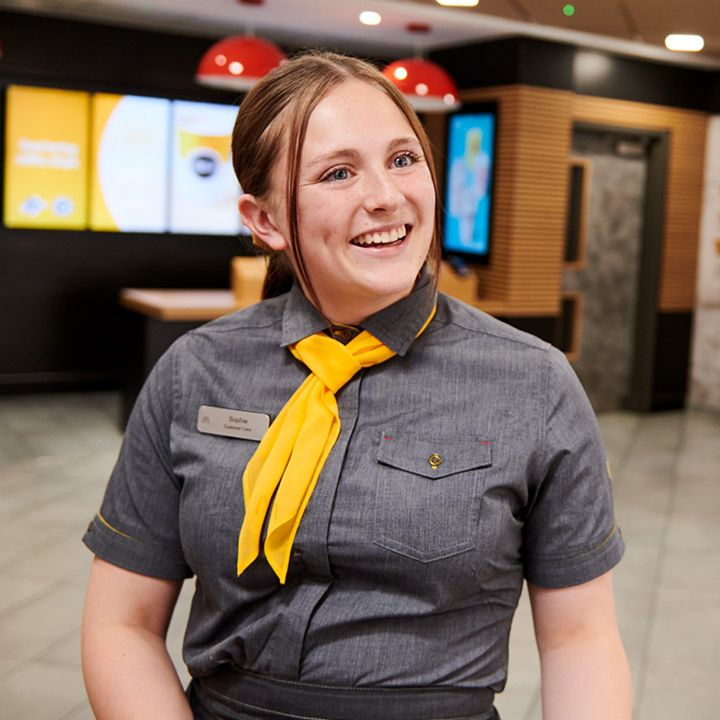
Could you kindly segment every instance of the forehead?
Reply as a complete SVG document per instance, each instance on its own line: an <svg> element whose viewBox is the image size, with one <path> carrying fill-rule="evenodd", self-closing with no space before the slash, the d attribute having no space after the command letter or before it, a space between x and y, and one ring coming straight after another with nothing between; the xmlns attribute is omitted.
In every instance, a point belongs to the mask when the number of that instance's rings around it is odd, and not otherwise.
<svg viewBox="0 0 720 720"><path fill-rule="evenodd" d="M320 151L336 144L359 143L363 146L371 139L381 141L391 137L404 136L415 137L415 133L409 121L388 94L372 83L351 78L331 90L315 107L308 121L303 149L303 154L309 149Z"/></svg>

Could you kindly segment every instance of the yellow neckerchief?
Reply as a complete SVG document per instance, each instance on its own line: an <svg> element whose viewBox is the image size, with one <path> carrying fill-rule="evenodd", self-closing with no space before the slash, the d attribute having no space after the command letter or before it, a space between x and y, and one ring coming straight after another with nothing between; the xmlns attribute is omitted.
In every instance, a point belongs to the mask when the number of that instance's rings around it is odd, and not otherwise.
<svg viewBox="0 0 720 720"><path fill-rule="evenodd" d="M362 368L382 363L396 354L368 332L364 331L345 345L320 331L289 346L291 353L310 369L311 373L287 402L269 428L246 468L243 478L246 515L239 535L237 571L239 575L258 557L261 532L272 500L272 505L264 547L266 558L283 584L286 579L292 545L301 519L324 464L339 435L340 423L335 394ZM426 329L435 314L435 306L416 337Z"/></svg>

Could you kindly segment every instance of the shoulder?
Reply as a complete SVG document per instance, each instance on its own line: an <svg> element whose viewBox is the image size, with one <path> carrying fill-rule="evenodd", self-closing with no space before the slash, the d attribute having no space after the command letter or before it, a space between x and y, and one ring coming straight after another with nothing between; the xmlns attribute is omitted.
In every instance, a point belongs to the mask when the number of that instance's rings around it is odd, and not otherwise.
<svg viewBox="0 0 720 720"><path fill-rule="evenodd" d="M207 368L214 363L228 363L232 365L246 367L253 358L267 357L271 350L280 346L281 342L285 296L280 296L231 313L187 332L174 341L156 365L157 371L184 378L191 369L201 366Z"/></svg>
<svg viewBox="0 0 720 720"><path fill-rule="evenodd" d="M564 353L550 343L499 320L476 308L443 293L439 293L436 318L437 324L434 330L435 344L442 348L442 354L451 361L469 364L495 377L511 378L518 383L518 389L528 381L536 388L555 394L579 393L579 382Z"/></svg>
<svg viewBox="0 0 720 720"><path fill-rule="evenodd" d="M287 295L282 295L271 299L262 301L209 322L190 332L191 336L201 338L209 338L213 336L236 331L269 328L282 322L284 312L287 300Z"/></svg>
<svg viewBox="0 0 720 720"><path fill-rule="evenodd" d="M529 333L517 329L464 302L443 293L438 293L438 308L436 318L438 327L444 327L458 336L482 342L484 346L510 350L527 351L533 354L554 356L561 355L551 344Z"/></svg>
<svg viewBox="0 0 720 720"><path fill-rule="evenodd" d="M175 344L174 349L180 353L210 346L222 347L228 344L234 345L238 340L261 337L279 343L286 300L285 295L260 302L204 324L188 332Z"/></svg>

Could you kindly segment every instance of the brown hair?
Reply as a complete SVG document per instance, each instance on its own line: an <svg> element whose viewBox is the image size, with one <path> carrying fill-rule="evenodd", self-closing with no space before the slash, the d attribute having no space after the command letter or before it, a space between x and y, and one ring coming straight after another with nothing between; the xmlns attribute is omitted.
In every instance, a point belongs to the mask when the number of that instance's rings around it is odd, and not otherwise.
<svg viewBox="0 0 720 720"><path fill-rule="evenodd" d="M232 151L234 169L243 192L265 199L269 194L272 169L286 150L287 154L287 222L290 236L288 240L294 256L298 274L312 301L320 309L319 303L304 262L299 234L297 209L299 165L308 122L315 107L331 90L350 79L357 79L373 85L388 95L408 121L417 137L429 168L436 197L435 229L428 254L436 279L440 261L440 237L438 192L430 142L417 116L401 92L373 65L357 58L324 51L312 51L296 56L270 73L249 92L241 104L233 132ZM273 297L289 290L294 278L293 268L285 253L263 248L270 258L263 289L263 298Z"/></svg>

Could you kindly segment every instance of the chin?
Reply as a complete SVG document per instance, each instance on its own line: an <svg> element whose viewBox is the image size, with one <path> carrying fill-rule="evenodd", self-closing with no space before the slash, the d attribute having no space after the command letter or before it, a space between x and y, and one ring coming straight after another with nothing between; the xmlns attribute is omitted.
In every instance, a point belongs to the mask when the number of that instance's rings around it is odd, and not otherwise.
<svg viewBox="0 0 720 720"><path fill-rule="evenodd" d="M411 293L416 281L417 274L404 278L405 282L399 282L396 276L391 282L385 283L375 284L367 289L367 296L382 302L386 300L386 306Z"/></svg>

